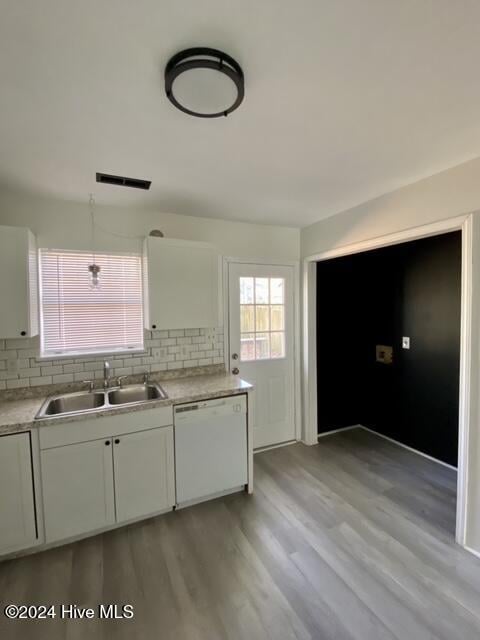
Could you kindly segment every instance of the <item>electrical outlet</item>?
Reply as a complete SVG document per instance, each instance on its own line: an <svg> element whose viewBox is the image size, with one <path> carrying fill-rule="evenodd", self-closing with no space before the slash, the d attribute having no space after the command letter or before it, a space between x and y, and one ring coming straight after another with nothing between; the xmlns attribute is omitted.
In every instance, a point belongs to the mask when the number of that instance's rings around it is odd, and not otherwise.
<svg viewBox="0 0 480 640"><path fill-rule="evenodd" d="M405 349L409 350L410 348L410 337L402 337L402 348Z"/></svg>
<svg viewBox="0 0 480 640"><path fill-rule="evenodd" d="M156 348L152 349L152 353L153 357L161 359L164 359L167 355L167 350L164 346L163 348Z"/></svg>
<svg viewBox="0 0 480 640"><path fill-rule="evenodd" d="M181 355L184 357L188 357L191 348L190 345L183 345L181 349Z"/></svg>

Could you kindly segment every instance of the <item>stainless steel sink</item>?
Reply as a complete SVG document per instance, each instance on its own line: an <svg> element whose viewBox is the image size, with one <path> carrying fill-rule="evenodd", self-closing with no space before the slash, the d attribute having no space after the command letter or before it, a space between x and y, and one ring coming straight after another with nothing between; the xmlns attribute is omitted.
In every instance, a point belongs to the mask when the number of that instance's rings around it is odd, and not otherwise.
<svg viewBox="0 0 480 640"><path fill-rule="evenodd" d="M81 412L103 407L105 402L104 393L79 393L77 394L69 394L64 396L53 398L48 401L44 412L45 416L59 415L60 414Z"/></svg>
<svg viewBox="0 0 480 640"><path fill-rule="evenodd" d="M132 385L118 388L108 392L108 402L112 405L128 404L148 401L166 398L166 394L159 386L152 384L144 385Z"/></svg>
<svg viewBox="0 0 480 640"><path fill-rule="evenodd" d="M50 397L45 401L37 414L36 419L56 417L79 414L91 413L102 410L106 410L123 405L146 403L156 400L169 398L158 384L150 383L118 387L102 391L98 390L91 392L80 392Z"/></svg>

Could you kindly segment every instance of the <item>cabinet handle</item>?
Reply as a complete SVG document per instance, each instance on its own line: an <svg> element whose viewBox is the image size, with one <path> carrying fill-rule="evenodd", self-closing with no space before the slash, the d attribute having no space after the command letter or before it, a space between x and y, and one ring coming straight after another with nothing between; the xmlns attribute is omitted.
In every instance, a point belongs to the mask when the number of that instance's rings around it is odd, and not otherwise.
<svg viewBox="0 0 480 640"><path fill-rule="evenodd" d="M20 334L22 336L26 336L26 331L21 331Z"/></svg>
<svg viewBox="0 0 480 640"><path fill-rule="evenodd" d="M105 442L105 446L108 446L112 443L108 440L106 441Z"/></svg>
<svg viewBox="0 0 480 640"><path fill-rule="evenodd" d="M120 439L115 439L115 444L119 444L120 443Z"/></svg>

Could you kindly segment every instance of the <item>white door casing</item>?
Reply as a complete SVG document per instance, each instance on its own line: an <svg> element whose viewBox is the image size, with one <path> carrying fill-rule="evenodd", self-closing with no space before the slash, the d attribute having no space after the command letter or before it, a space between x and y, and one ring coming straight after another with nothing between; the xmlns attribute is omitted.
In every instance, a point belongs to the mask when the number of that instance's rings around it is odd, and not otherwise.
<svg viewBox="0 0 480 640"><path fill-rule="evenodd" d="M251 411L253 418L253 444L255 449L291 441L296 439L295 422L294 330L294 268L290 266L230 262L228 266L229 292L229 367L231 372L238 370L238 375L255 386Z"/></svg>
<svg viewBox="0 0 480 640"><path fill-rule="evenodd" d="M472 473L469 461L470 432L476 428L476 394L471 393L475 366L471 356L477 346L476 335L472 330L473 322L473 314L478 312L478 296L476 292L473 264L474 252L474 237L478 244L478 228L474 231L474 218L472 213L431 223L345 245L336 246L330 250L303 258L303 353L304 427L302 438L306 444L312 445L318 443L317 422L316 295L316 262L437 235L456 230L462 230L462 294L460 362L459 435L457 499L456 542L476 555L480 556L480 552L471 548L467 543L468 518L472 515L469 494L478 483L470 481Z"/></svg>

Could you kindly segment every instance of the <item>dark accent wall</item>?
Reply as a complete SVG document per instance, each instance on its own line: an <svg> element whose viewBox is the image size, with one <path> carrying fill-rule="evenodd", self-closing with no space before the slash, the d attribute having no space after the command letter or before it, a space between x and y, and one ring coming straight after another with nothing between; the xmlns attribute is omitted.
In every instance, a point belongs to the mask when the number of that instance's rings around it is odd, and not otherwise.
<svg viewBox="0 0 480 640"><path fill-rule="evenodd" d="M359 423L452 465L457 465L460 327L461 265L461 231L317 263L317 323L318 423L319 433ZM375 362L375 348L376 344L393 345L393 363L389 365ZM410 336L411 350L401 349L402 336Z"/></svg>

